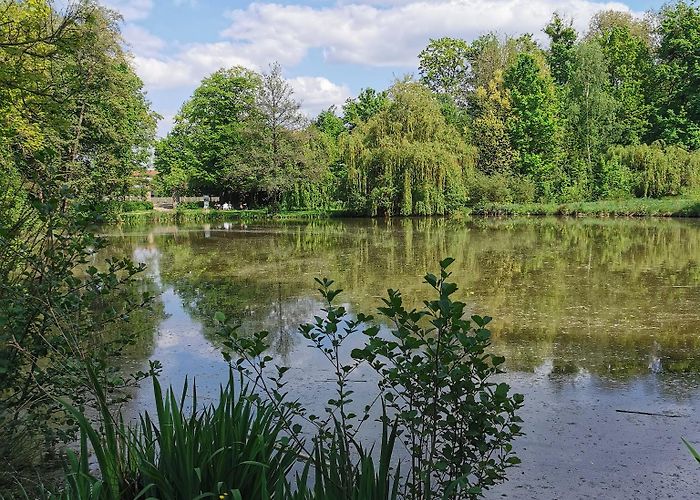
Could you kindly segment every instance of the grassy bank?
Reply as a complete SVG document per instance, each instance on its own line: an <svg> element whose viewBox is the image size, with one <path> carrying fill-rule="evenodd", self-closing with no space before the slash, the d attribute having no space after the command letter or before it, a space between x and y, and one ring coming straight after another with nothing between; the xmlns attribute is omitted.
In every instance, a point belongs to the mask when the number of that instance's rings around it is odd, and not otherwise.
<svg viewBox="0 0 700 500"><path fill-rule="evenodd" d="M644 217L648 216L661 217L700 217L700 199L673 197L674 198L652 199L637 198L631 199L568 203L564 204L548 203L515 204L495 203L490 203L475 207L471 211L471 215L496 217L513 216L545 216L549 215L564 216L622 217Z"/></svg>
<svg viewBox="0 0 700 500"><path fill-rule="evenodd" d="M175 224L232 221L247 221L271 219L282 220L324 218L342 215L342 211L332 210L327 211L317 210L270 212L265 209L243 210L219 210L186 209L182 210L151 210L127 212L119 214L116 223L127 225L160 224Z"/></svg>
<svg viewBox="0 0 700 500"><path fill-rule="evenodd" d="M530 203L522 204L500 203L487 203L466 210L460 214L467 215L493 217L526 216L579 216L602 217L700 217L700 198L671 197L660 199L635 198L631 199L568 203ZM149 210L127 212L120 214L115 222L129 226L152 224L177 224L234 221L285 220L287 221L339 217L350 217L358 215L344 210L312 210L271 212L265 209L241 210L219 210L186 209L169 211Z"/></svg>

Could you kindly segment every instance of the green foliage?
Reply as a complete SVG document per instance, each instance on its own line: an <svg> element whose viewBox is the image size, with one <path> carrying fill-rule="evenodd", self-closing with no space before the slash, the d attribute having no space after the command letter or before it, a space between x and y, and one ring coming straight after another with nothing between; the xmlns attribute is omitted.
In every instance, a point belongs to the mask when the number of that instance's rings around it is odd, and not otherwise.
<svg viewBox="0 0 700 500"><path fill-rule="evenodd" d="M475 146L478 152L477 167L479 171L489 175L497 173L511 173L516 171L519 159L519 152L513 147L508 129L508 124L511 119L511 102L507 92L504 88L502 74L497 70L495 77L484 87L477 88L473 98L476 116L473 122L471 134Z"/></svg>
<svg viewBox="0 0 700 500"><path fill-rule="evenodd" d="M632 184L633 180L631 170L615 158L602 157L596 165L594 172L595 182L595 197L599 199L607 199L624 198L632 196Z"/></svg>
<svg viewBox="0 0 700 500"><path fill-rule="evenodd" d="M519 173L534 178L538 188L538 198L551 199L556 193L560 176L556 170L555 158L557 147L558 124L556 116L557 110L556 97L552 80L548 73L536 56L528 53L521 53L514 65L509 68L504 77L505 86L509 91L512 104L512 114L507 125L512 144L520 152Z"/></svg>
<svg viewBox="0 0 700 500"><path fill-rule="evenodd" d="M316 119L314 123L319 131L327 135L336 141L342 133L346 131L346 129L343 121L336 113L336 106L332 106L329 108L321 112Z"/></svg>
<svg viewBox="0 0 700 500"><path fill-rule="evenodd" d="M76 429L74 420L60 410L55 398L68 399L82 408L94 401L94 384L87 377L86 367L99 372L102 384L115 402L127 396L119 390L136 381L113 363L136 340L134 332L111 332L110 325L124 321L153 299L148 291L138 292L133 287L144 268L124 259L108 260L98 269L90 264L95 253L106 246L106 240L96 236L88 229L95 217L93 212L74 206L75 212L61 213L58 209L62 203L62 198L51 198L42 202L32 199L32 206L22 212L23 221L31 220L31 227L0 222L0 256L3 260L0 266L0 337L2 341L0 352L0 382L5 389L0 398L0 419L4 433L17 443L25 442L30 450L32 440L43 440L48 451L56 444L71 440Z"/></svg>
<svg viewBox="0 0 700 500"><path fill-rule="evenodd" d="M121 212L143 211L148 210L153 210L154 207L152 202L142 201L124 201L119 203Z"/></svg>
<svg viewBox="0 0 700 500"><path fill-rule="evenodd" d="M177 195L191 192L206 193L220 186L227 174L224 169L226 161L233 157L248 154L248 140L245 127L258 125L254 120L256 93L260 83L260 76L244 68L221 69L203 80L192 96L182 107L175 119L175 125L166 138L159 141L156 147L155 163L164 191Z"/></svg>
<svg viewBox="0 0 700 500"><path fill-rule="evenodd" d="M399 500L400 496L400 465L393 471L392 462L397 436L397 427L396 422L390 427L386 422L382 422L382 436L379 445L379 462L376 466L372 454L372 449L366 450L359 445L357 452L358 457L355 464L351 462L355 450L348 448L348 443L340 439L344 432L337 421L328 443L320 440L315 445L313 459L308 461L301 475L297 475L296 490L289 495L289 500L334 500L338 499L355 500ZM309 486L309 473L312 465L315 472L313 486ZM342 472L351 470L351 474L348 478ZM352 483L346 484L348 479L352 479Z"/></svg>
<svg viewBox="0 0 700 500"><path fill-rule="evenodd" d="M33 191L32 185L50 179L60 180L66 187L93 201L127 192L131 171L143 167L154 137L156 115L150 111L142 89L142 83L131 68L128 54L124 52L116 14L91 2L83 2L72 5L62 13L57 12L49 2L42 0L28 2L5 0L0 11L0 116L0 150L5 168L16 172L27 185L26 190Z"/></svg>
<svg viewBox="0 0 700 500"><path fill-rule="evenodd" d="M615 217L700 217L700 205L697 200L678 197L676 198L652 199L642 199L636 198L587 202L561 203L527 203L523 204L489 203L478 206L471 210L473 215L498 217L513 216L568 216Z"/></svg>
<svg viewBox="0 0 700 500"><path fill-rule="evenodd" d="M283 425L270 405L260 401L242 385L236 394L235 386L239 384L230 373L228 385L221 389L216 403L200 409L197 405L196 389L193 385L190 415L184 413L184 403L187 392L187 381L178 399L171 388L164 396L157 379L153 377L156 419L147 414L143 415L137 428L129 434L130 462L135 466L130 478L136 490L157 498L189 499L208 494L237 493L242 498L265 498L282 486L298 456L296 445L283 435Z"/></svg>
<svg viewBox="0 0 700 500"><path fill-rule="evenodd" d="M635 196L656 198L680 194L684 188L691 189L697 188L700 177L700 153L696 152L690 153L677 146L665 146L659 142L651 145L628 146L626 147L618 146L611 149L608 154L608 160L625 168L630 172L632 191Z"/></svg>
<svg viewBox="0 0 700 500"><path fill-rule="evenodd" d="M494 33L488 33L477 38L471 45L471 56L470 61L473 74L473 88L485 87L493 80L498 80L498 73L502 74L515 63L519 55L523 53L541 56L541 52L531 35L523 35L516 38L507 36L503 39Z"/></svg>
<svg viewBox="0 0 700 500"><path fill-rule="evenodd" d="M694 3L680 0L641 20L628 12L602 11L593 16L587 34L580 40L572 20L555 13L543 30L550 40L546 50L541 49L530 33L517 37L485 33L469 43L454 37L433 38L418 56L420 80L433 94L427 107L404 107L399 113L395 90L407 80L383 92L367 87L343 105L341 118L333 107L323 111L310 126L302 118L290 87L277 64L261 75L243 68L223 69L206 79L177 116L175 128L156 146L156 162L160 171L158 190L171 195L217 193L231 200L274 210L344 208L356 214L385 215L435 215L457 210L470 200L466 191L473 166L484 175L527 179L527 189L516 198L529 199L529 187L534 184L536 200L567 202L622 196L630 189L624 173L608 160L607 151L613 145L627 146L661 141L691 150L700 148L700 78L698 74L700 47L700 8ZM504 193L485 194L501 182L479 179L471 183L478 187L479 199L510 199ZM426 117L434 111L436 101L450 133L440 133ZM29 123L18 121L16 125L34 139ZM418 139L415 127L426 127Z"/></svg>
<svg viewBox="0 0 700 500"><path fill-rule="evenodd" d="M512 451L511 439L520 434L520 418L515 415L524 400L521 395L508 396L508 384L489 381L493 376L503 371L499 368L505 359L486 352L490 342L490 332L486 327L491 318L473 315L470 320L465 318L465 303L450 300L458 286L448 281L451 274L446 270L454 260L448 258L440 263L440 276L427 274L424 279L438 294L437 299L425 301L425 309L405 310L400 292L390 290L379 313L391 321L390 338L379 337L377 329L365 330L368 340L364 348L353 351L353 358L367 361L380 377L379 388L388 407L396 412L399 427L404 431L401 438L411 455L411 469L407 489L411 498L422 498L444 494L449 497L464 498L479 495L505 478L505 469L520 462Z"/></svg>
<svg viewBox="0 0 700 500"><path fill-rule="evenodd" d="M131 428L115 423L105 404L98 430L79 410L65 403L66 410L78 421L81 431L81 444L79 456L69 451L63 491L48 498L83 499L155 498L186 499L225 496L233 498L268 498L272 495L287 490L286 476L299 458L298 447L283 434L283 427L271 404L262 401L230 375L228 384L220 389L218 402L201 408L197 404L196 387L192 386L191 405L187 411L188 382L186 380L180 398L170 388L164 395L154 371L157 367L151 366L156 413L155 420L147 413L141 415L138 424ZM99 469L97 475L88 462L88 441L94 453Z"/></svg>
<svg viewBox="0 0 700 500"><path fill-rule="evenodd" d="M617 104L616 121L617 125L609 140L623 145L637 144L647 137L649 131L651 107L649 102L652 88L653 60L650 26L646 21L635 18L629 13L614 11L604 11L594 15L587 38L596 43L603 49L604 63L608 72L612 97Z"/></svg>
<svg viewBox="0 0 700 500"><path fill-rule="evenodd" d="M566 84L571 76L574 66L574 49L578 35L572 24L572 19L567 24L558 13L555 13L549 23L543 31L547 34L550 40L549 50L547 55L547 59L551 72L552 76L557 84L562 85Z"/></svg>
<svg viewBox="0 0 700 500"><path fill-rule="evenodd" d="M579 201L591 199L592 195L591 189L596 179L592 171L597 168L601 158L613 142L616 129L617 112L619 108L612 94L603 52L598 44L584 42L575 48L573 57L575 68L570 74L568 83L564 90L565 96L563 115L569 161L565 168L567 181L561 197L561 201ZM614 186L603 186L595 182L597 191L607 192ZM605 183L613 180L606 178Z"/></svg>
<svg viewBox="0 0 700 500"><path fill-rule="evenodd" d="M473 167L473 152L455 128L447 124L437 99L423 85L413 82L396 83L389 91L389 103L376 115L346 137L344 148L344 161L347 166L347 203L351 209L372 215L421 215L444 214L462 205L466 199L465 182Z"/></svg>
<svg viewBox="0 0 700 500"><path fill-rule="evenodd" d="M672 144L677 144L694 149L700 148L700 6L695 2L678 1L662 8L658 16L658 31L659 43L657 54L660 61L657 67L657 90L658 108L655 127L655 133L658 138Z"/></svg>
<svg viewBox="0 0 700 500"><path fill-rule="evenodd" d="M535 200L536 187L533 181L528 178L498 173L491 175L485 175L481 173L476 173L472 179L469 186L469 205L476 205L490 202L507 203L530 203Z"/></svg>
<svg viewBox="0 0 700 500"><path fill-rule="evenodd" d="M459 105L464 105L471 82L471 74L469 60L471 53L470 47L464 40L444 37L437 39L431 39L428 45L419 55L419 72L422 82L435 93L448 95Z"/></svg>
<svg viewBox="0 0 700 500"><path fill-rule="evenodd" d="M105 209L128 190L133 171L143 168L153 139L156 116L149 109L141 83L131 67L129 55L123 50L117 15L92 2L77 2L58 12L49 1L3 1L0 6L0 151L2 170L0 177L0 374L1 482L7 481L7 468L26 466L54 453L56 444L73 441L77 428L75 419L63 410L59 397L82 409L99 406L101 397L118 404L128 397L126 389L140 377L123 372L115 361L137 341L135 333L110 328L117 322L142 320L148 328L150 313L143 308L152 302L148 284L139 279L143 268L124 258L95 263L95 253L105 247L106 240L95 235L91 228L103 219Z"/></svg>
<svg viewBox="0 0 700 500"><path fill-rule="evenodd" d="M363 88L356 99L348 99L343 106L343 120L347 127L351 129L367 121L383 109L388 103L387 92L379 92L372 88Z"/></svg>

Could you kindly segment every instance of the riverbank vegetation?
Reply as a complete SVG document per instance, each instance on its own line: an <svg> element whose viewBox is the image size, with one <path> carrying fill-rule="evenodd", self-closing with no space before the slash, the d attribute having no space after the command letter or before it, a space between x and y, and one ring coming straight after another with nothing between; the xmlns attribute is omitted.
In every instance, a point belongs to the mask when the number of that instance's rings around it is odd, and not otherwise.
<svg viewBox="0 0 700 500"><path fill-rule="evenodd" d="M514 216L581 216L604 217L638 217L642 216L665 217L700 217L700 200L693 197L667 197L659 199L647 199L633 198L617 200L605 200L585 202L555 203L484 203L472 208L469 212L470 215L495 217Z"/></svg>
<svg viewBox="0 0 700 500"><path fill-rule="evenodd" d="M418 309L407 308L399 291L389 290L376 317L350 313L335 300L341 292L330 280L318 280L324 311L298 331L330 361L336 393L324 403L324 415L313 415L285 391L285 368L269 356L267 332L245 333L219 310L212 314L232 376L216 402L198 411L193 388L191 408L186 405L187 385L179 398L158 386L159 362L152 361L148 374L120 363L129 351L149 339L159 314L145 268L119 255L99 263L97 255L108 243L92 231L114 204L128 195L134 171L144 170L154 146L163 189L175 195L215 189L252 206L322 210L345 208L373 215L443 214L471 203L474 181L501 175L513 196L542 201L593 188L561 167L559 92L547 75L557 66L528 38L493 42L498 50L517 46L517 57L484 82L498 97L484 102L485 115L472 113L475 91L463 95L435 89L426 70L421 82L406 79L384 92L366 91L345 106L343 119L328 111L307 127L278 65L259 75L243 68L224 69L207 78L182 110L169 137L154 143L156 119L122 42L117 14L89 0L69 5L60 11L46 0L3 0L0 6L0 320L0 484L4 494L56 498L101 498L229 496L240 498L473 498L506 478L507 470L518 463L511 442L521 433L519 413L524 398L496 379L506 360L491 351L490 318L467 314L467 304L452 299L458 290L448 269L453 259L441 260L439 273L424 276L433 293ZM633 140L604 151L614 171L609 190L627 186L630 195L665 196L693 186L696 138L691 65L671 39L692 31L697 10L681 3L662 11L654 64L676 64L661 75L684 74L667 88L684 95L664 94L657 106L668 136L653 137L656 115L650 114L648 131L635 113L627 116L629 137L667 141L646 146ZM128 400L134 386L146 378L153 382L156 410L129 427L120 416L119 406ZM353 400L348 377L362 367L377 377L376 396L367 406ZM587 134L576 143L593 163L596 142ZM351 335L364 339L345 359L340 348ZM359 430L372 425L382 431L376 444ZM398 467L397 441L407 452L406 467ZM66 468L52 484L50 463ZM484 148L493 139L511 148ZM131 206L151 214L148 203ZM474 130L489 130L477 142ZM188 208L173 214L187 218ZM291 477L298 462L302 472Z"/></svg>
<svg viewBox="0 0 700 500"><path fill-rule="evenodd" d="M327 313L313 324L300 326L301 333L327 356L335 372L337 396L327 401L328 414L314 418L284 392L284 366L271 366L264 332L245 336L221 313L216 313L232 375L217 402L199 411L193 388L191 409L171 391L164 395L157 380L160 364L153 360L147 373L123 363L130 350L150 342L159 313L151 282L144 275L145 266L120 256L100 262L97 255L108 243L93 232L94 225L129 191L131 172L144 167L154 141L155 119L123 46L116 14L90 1L71 4L59 12L50 2L6 0L0 3L0 154L3 169L0 185L0 496L111 499L143 497L180 498L219 496L238 498L424 498L431 495L470 499L505 479L506 469L518 463L510 442L521 433L518 411L524 399L492 378L502 372L503 359L489 352L488 318L466 316L465 304L451 299L458 287L449 281L451 258L442 262L439 276L425 276L436 294L420 312L406 312L398 292L391 292L379 314L397 320L385 341L369 315L352 316L333 301L339 293L328 280L320 282ZM290 151L287 136L279 132L297 119L296 109L277 106L287 87L274 68L262 85L267 107L269 154L264 160L282 168ZM150 377L155 389L156 415L142 414L138 424L126 425L119 411L140 381ZM347 378L358 366L367 366L378 374L377 396L366 407L353 404ZM364 348L341 360L337 348L351 332L365 339ZM357 430L362 425L377 425L383 430L379 457L373 456L374 442ZM393 443L406 440L411 465L401 472ZM279 206L284 195L276 176L264 187ZM292 467L301 462L301 474L291 478ZM147 204L133 203L133 208L150 208ZM441 369L443 362L453 368L447 373Z"/></svg>
<svg viewBox="0 0 700 500"><path fill-rule="evenodd" d="M156 411L154 416L142 415L138 425L130 429L112 419L105 397L101 397L100 431L68 403L64 405L81 425L81 455L71 453L62 498L133 498L147 495L162 498L191 498L222 495L234 498L323 499L475 498L505 479L507 469L519 463L510 441L522 433L517 411L523 404L523 396L510 393L507 384L492 381L505 359L488 352L490 333L486 328L491 318L464 317L465 304L450 299L457 289L447 269L453 259L442 260L439 275L427 274L424 281L434 289L435 299L426 301L424 310L405 311L400 292L390 290L378 314L394 321L387 339L369 315L352 315L334 302L341 292L328 280L317 280L324 304L324 316L298 328L303 337L326 358L335 382L333 396L325 403L323 414L314 415L285 390L287 367L272 363L265 331L246 336L219 311L216 315L224 345L223 354L230 366L229 384L220 390L218 401L198 410L196 388L189 394L187 382L179 398L170 390L164 395L156 375L152 373ZM377 395L365 401L354 402L351 376L365 367L377 372ZM347 338L363 334L366 343L348 356L343 346ZM100 474L91 469L87 462L88 440L95 451ZM369 426L381 429L379 443L366 439ZM191 410L186 409L186 397L191 396ZM297 474L289 480L297 462Z"/></svg>
<svg viewBox="0 0 700 500"><path fill-rule="evenodd" d="M23 478L27 465L49 462L60 443L70 441L77 433L77 423L63 411L57 398L69 398L77 408L87 411L94 399L95 379L88 377L87 366L98 372L97 382L109 392L112 403L118 403L136 379L121 373L113 361L139 341L139 328L153 323L150 289L140 279L144 267L120 257L94 267L94 254L107 244L88 229L100 215L94 208L119 193L125 193L130 172L145 165L154 137L156 119L145 98L140 80L131 69L129 56L122 48L118 15L89 1L72 5L60 13L45 1L2 1L0 5L0 230L0 472L2 486ZM136 328L131 334L116 326L129 319Z"/></svg>
<svg viewBox="0 0 700 500"><path fill-rule="evenodd" d="M286 221L336 217L347 215L352 215L352 213L344 210L322 209L296 210L270 210L266 208L239 210L207 210L195 208L191 209L179 209L173 210L146 210L123 212L114 212L106 221L131 226L154 224L175 224L229 222L245 222L265 220L273 220Z"/></svg>
<svg viewBox="0 0 700 500"><path fill-rule="evenodd" d="M165 194L216 194L240 204L290 209L342 208L365 215L420 215L443 214L486 203L525 204L535 203L560 204L639 198L659 198L697 193L700 182L700 80L697 69L700 46L700 6L679 0L641 18L617 11L601 11L592 18L587 32L577 33L571 21L555 14L543 30L549 41L540 45L531 34L516 36L490 33L471 41L448 38L433 39L419 55L418 78L404 77L383 92L367 88L340 109L330 108L308 123L300 116L300 107L277 65L260 74L241 67L223 69L206 78L183 106L169 135L157 143L156 156L159 188Z"/></svg>

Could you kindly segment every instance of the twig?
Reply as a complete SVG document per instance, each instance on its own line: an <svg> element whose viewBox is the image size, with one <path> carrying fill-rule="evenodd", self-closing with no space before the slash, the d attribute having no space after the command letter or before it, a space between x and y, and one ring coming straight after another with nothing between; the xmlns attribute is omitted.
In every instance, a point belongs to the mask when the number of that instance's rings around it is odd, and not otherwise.
<svg viewBox="0 0 700 500"><path fill-rule="evenodd" d="M659 416L671 418L679 418L685 415L659 413L639 411L624 410L620 409L616 409L615 411L621 413L636 414L654 416Z"/></svg>

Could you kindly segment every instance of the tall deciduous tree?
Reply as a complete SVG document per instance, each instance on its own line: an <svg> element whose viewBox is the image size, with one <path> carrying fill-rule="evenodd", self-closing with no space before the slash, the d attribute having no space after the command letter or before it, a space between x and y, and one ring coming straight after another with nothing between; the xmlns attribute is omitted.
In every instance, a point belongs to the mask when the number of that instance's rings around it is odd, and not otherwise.
<svg viewBox="0 0 700 500"><path fill-rule="evenodd" d="M657 105L658 109L655 126L655 135L670 143L680 144L693 149L700 148L700 4L680 1L660 9L658 27L659 44L657 55L660 61L657 69L658 81Z"/></svg>
<svg viewBox="0 0 700 500"><path fill-rule="evenodd" d="M530 53L521 53L514 65L509 68L504 77L505 85L509 92L512 104L512 115L508 122L508 129L512 144L520 155L520 173L532 177L538 185L538 195L543 199L550 199L555 195L560 177L556 171L556 155L558 137L556 96L553 81L541 59Z"/></svg>
<svg viewBox="0 0 700 500"><path fill-rule="evenodd" d="M388 104L387 93L384 91L380 92L370 87L362 89L357 98L353 99L348 99L343 106L343 119L347 127L351 129L361 124L366 122L373 116L383 109Z"/></svg>
<svg viewBox="0 0 700 500"><path fill-rule="evenodd" d="M549 23L543 31L548 35L550 42L547 58L552 76L557 84L562 85L568 82L573 69L574 49L578 35L572 24L571 20L567 22L556 12Z"/></svg>
<svg viewBox="0 0 700 500"><path fill-rule="evenodd" d="M287 131L300 129L304 124L304 117L300 111L301 104L293 96L294 92L292 86L283 78L281 67L278 63L273 63L267 72L263 73L258 95L258 106L261 116L264 121L271 136L272 160L275 166L280 166L282 161L281 148L282 135Z"/></svg>
<svg viewBox="0 0 700 500"><path fill-rule="evenodd" d="M255 121L257 112L256 97L261 78L255 73L240 66L228 69L222 69L205 78L176 116L174 127L165 138L160 141L156 149L156 167L161 181L168 192L176 196L187 191L206 193L214 191L221 192L228 174L226 161L234 157L244 157L249 146L245 129Z"/></svg>
<svg viewBox="0 0 700 500"><path fill-rule="evenodd" d="M332 138L337 140L342 133L346 131L346 128L342 119L336 114L336 106L334 105L320 113L314 121L314 123L318 130Z"/></svg>
<svg viewBox="0 0 700 500"><path fill-rule="evenodd" d="M612 95L619 104L617 120L618 126L613 137L614 142L624 144L635 144L645 139L649 133L651 111L650 102L650 90L652 86L653 64L650 27L646 21L634 18L628 13L613 11L603 11L593 17L587 39L592 40L599 44L603 50L604 58L608 69Z"/></svg>
<svg viewBox="0 0 700 500"><path fill-rule="evenodd" d="M0 119L3 125L1 134L17 155L15 165L27 181L34 182L39 178L60 180L66 187L96 201L126 192L130 175L134 169L142 168L147 161L155 130L156 115L151 112L140 81L130 65L129 55L124 52L116 14L90 1L71 6L64 15L57 12L48 2L41 0L26 2L8 0L0 4L0 77L4 81L0 92Z"/></svg>
<svg viewBox="0 0 700 500"><path fill-rule="evenodd" d="M513 147L509 133L508 126L512 111L510 99L504 85L502 74L498 71L493 79L484 87L477 88L474 95L474 104L476 117L473 122L472 131L473 140L478 152L477 168L482 172L488 174L500 173L511 174L515 171L519 157L518 151Z"/></svg>
<svg viewBox="0 0 700 500"><path fill-rule="evenodd" d="M434 92L450 96L458 106L466 106L467 96L471 88L473 80L470 65L471 48L468 43L460 39L444 37L437 39L431 39L428 45L419 55L419 72L423 83Z"/></svg>
<svg viewBox="0 0 700 500"><path fill-rule="evenodd" d="M617 127L616 118L619 107L611 92L611 87L604 55L598 44L588 42L579 45L576 50L573 68L567 90L564 116L568 126L567 133L573 140L574 146L582 158L590 165L613 143L615 136L613 132Z"/></svg>
<svg viewBox="0 0 700 500"><path fill-rule="evenodd" d="M471 45L471 64L473 75L473 88L485 87L496 78L498 72L503 73L516 62L519 54L524 53L539 54L541 51L531 35L527 34L517 37L507 36L503 39L494 33L489 33L476 38Z"/></svg>

